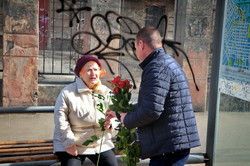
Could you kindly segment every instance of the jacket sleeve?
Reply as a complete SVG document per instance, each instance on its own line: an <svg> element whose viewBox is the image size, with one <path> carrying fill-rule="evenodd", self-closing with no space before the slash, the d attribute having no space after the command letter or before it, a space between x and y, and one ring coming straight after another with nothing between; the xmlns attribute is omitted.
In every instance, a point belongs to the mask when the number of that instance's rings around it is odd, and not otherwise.
<svg viewBox="0 0 250 166"><path fill-rule="evenodd" d="M57 131L60 137L60 141L62 142L65 149L68 147L69 147L74 144L75 140L75 138L74 134L71 129L68 117L69 112L69 108L67 104L65 94L63 90L62 90L57 99L55 106L54 113L54 117L55 129L60 131Z"/></svg>
<svg viewBox="0 0 250 166"><path fill-rule="evenodd" d="M169 90L170 86L170 71L167 69L163 67L158 66L158 68L155 64L155 66L151 66L150 68L143 71L142 76L141 85L139 93L138 103L134 111L126 115L124 119L124 124L127 128L131 129L132 128L144 126L149 124L157 120L160 116L164 109L164 105L166 98L166 96Z"/></svg>

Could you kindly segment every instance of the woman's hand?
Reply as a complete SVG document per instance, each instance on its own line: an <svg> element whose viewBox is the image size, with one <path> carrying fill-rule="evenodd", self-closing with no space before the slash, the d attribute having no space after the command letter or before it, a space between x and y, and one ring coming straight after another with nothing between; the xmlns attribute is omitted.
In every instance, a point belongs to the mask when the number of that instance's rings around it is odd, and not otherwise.
<svg viewBox="0 0 250 166"><path fill-rule="evenodd" d="M75 144L71 146L66 149L67 153L71 154L69 155L77 156L78 154L77 148Z"/></svg>

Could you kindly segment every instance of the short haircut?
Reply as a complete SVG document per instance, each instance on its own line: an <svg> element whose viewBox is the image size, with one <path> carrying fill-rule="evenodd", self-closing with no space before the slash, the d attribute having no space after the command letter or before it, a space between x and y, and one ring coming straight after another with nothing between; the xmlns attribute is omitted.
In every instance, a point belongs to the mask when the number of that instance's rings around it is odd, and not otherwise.
<svg viewBox="0 0 250 166"><path fill-rule="evenodd" d="M147 26L145 27L140 30L139 31L136 36L136 40L138 41L141 40L147 44L147 45L153 49L158 48L156 47L160 45L158 44L162 44L162 39L160 33L158 29L154 27Z"/></svg>

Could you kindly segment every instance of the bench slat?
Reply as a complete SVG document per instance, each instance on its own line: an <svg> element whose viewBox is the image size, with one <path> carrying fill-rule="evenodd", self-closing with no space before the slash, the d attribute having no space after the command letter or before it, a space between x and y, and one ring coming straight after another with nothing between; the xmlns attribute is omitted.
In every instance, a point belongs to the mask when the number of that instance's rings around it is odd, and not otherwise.
<svg viewBox="0 0 250 166"><path fill-rule="evenodd" d="M57 160L57 156L53 154L53 142L52 138L47 140L32 140L12 141L6 141L0 142L0 163L9 163L28 162L33 161L52 160Z"/></svg>
<svg viewBox="0 0 250 166"><path fill-rule="evenodd" d="M13 148L18 148L33 147L40 147L49 146L53 146L53 143L36 143L34 144L14 144L0 145L0 149Z"/></svg>
<svg viewBox="0 0 250 166"><path fill-rule="evenodd" d="M0 149L0 154L3 153L10 153L19 152L23 152L38 151L53 150L53 147L51 146L47 147L38 147L24 148L18 148L4 149Z"/></svg>
<svg viewBox="0 0 250 166"><path fill-rule="evenodd" d="M47 150L49 151L38 151L24 152L20 152L10 153L6 153L0 154L0 158L3 157L19 156L21 156L33 155L44 154L53 154L53 151L51 150Z"/></svg>
<svg viewBox="0 0 250 166"><path fill-rule="evenodd" d="M42 155L36 155L22 156L8 157L0 158L0 163L11 163L24 162L35 161L50 160L54 160L58 158L53 154L44 154Z"/></svg>
<svg viewBox="0 0 250 166"><path fill-rule="evenodd" d="M52 139L48 139L46 140L30 140L16 141L6 141L0 142L0 145L7 145L22 144L27 144L42 143L53 143L53 140Z"/></svg>

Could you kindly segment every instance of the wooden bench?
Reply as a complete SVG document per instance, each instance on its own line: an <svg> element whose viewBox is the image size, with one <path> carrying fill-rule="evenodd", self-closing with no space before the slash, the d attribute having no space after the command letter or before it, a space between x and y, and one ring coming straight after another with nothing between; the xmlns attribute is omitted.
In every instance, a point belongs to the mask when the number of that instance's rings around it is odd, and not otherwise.
<svg viewBox="0 0 250 166"><path fill-rule="evenodd" d="M53 153L53 140L29 140L25 141L14 141L0 142L0 163L8 163L27 162L35 161L50 160L57 160L57 155L56 157Z"/></svg>
<svg viewBox="0 0 250 166"><path fill-rule="evenodd" d="M53 154L53 141L51 140L31 140L27 141L14 141L0 142L0 164L3 163L11 163L30 162L38 161L53 160L58 161L58 157ZM191 164L204 163L208 161L208 159L204 157L204 154L191 154L189 158L188 164ZM140 165L148 165L149 161L147 158L146 160L142 160L140 161ZM126 165L120 160L121 155L116 155L119 165ZM86 160L86 165L91 165L91 161L90 160Z"/></svg>

